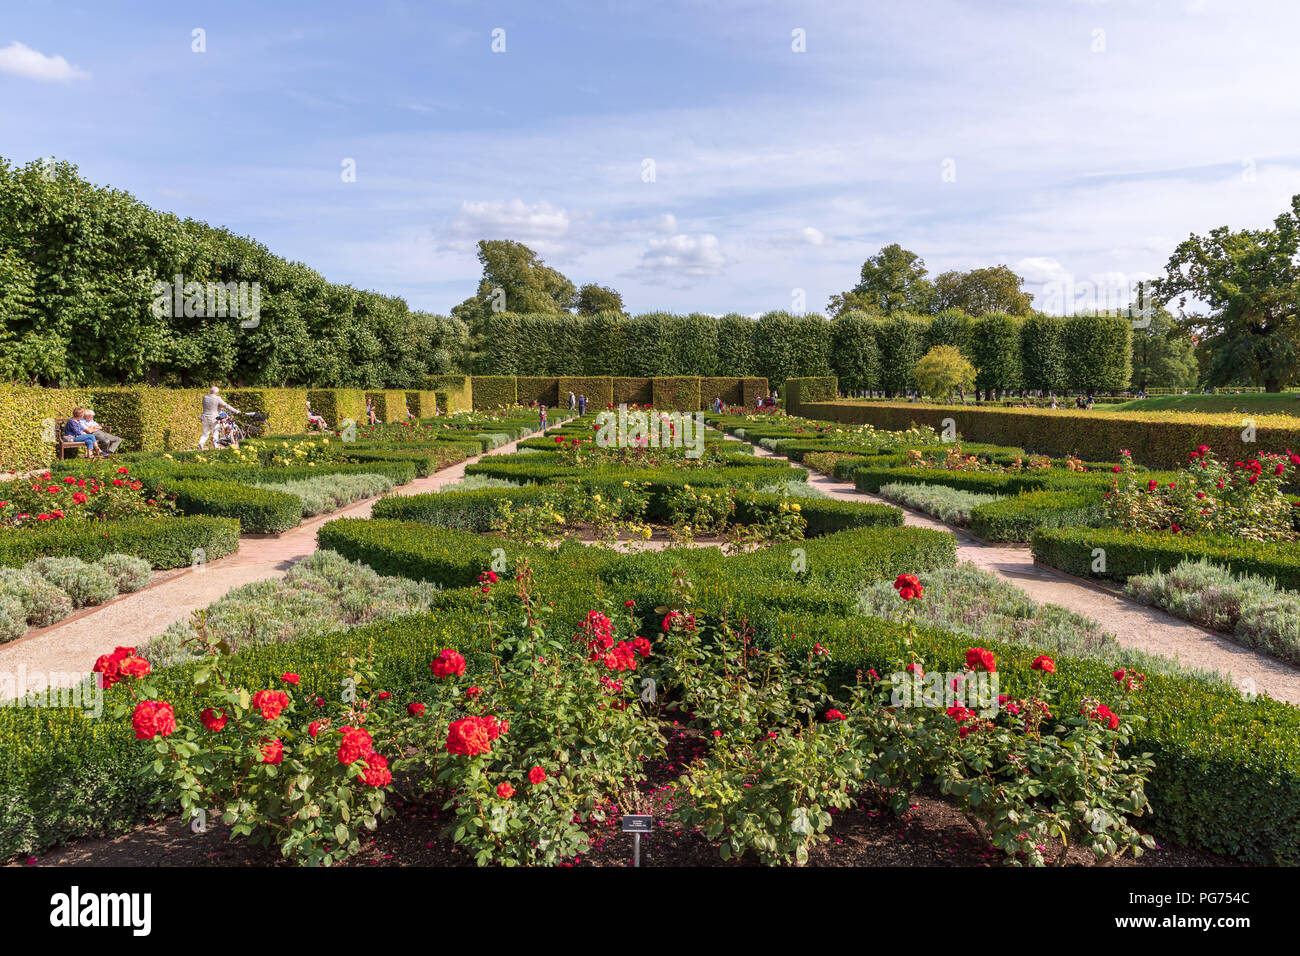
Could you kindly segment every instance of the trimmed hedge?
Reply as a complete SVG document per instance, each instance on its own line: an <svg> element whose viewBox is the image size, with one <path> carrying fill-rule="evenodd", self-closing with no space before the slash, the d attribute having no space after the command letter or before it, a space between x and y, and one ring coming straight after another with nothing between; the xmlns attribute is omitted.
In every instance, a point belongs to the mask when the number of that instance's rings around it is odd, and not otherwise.
<svg viewBox="0 0 1300 956"><path fill-rule="evenodd" d="M472 406L475 411L519 404L516 376L474 376L472 390Z"/></svg>
<svg viewBox="0 0 1300 956"><path fill-rule="evenodd" d="M1135 532L1106 528L1039 528L1031 537L1034 560L1080 577L1122 581L1133 575L1159 570L1168 571L1184 560L1208 559L1237 573L1248 573L1274 579L1279 587L1295 590L1300 588L1300 542L1251 542L1224 535L1178 535L1154 532ZM1095 549L1104 551L1104 569L1093 571Z"/></svg>
<svg viewBox="0 0 1300 956"><path fill-rule="evenodd" d="M567 408L567 396L570 391L576 398L583 395L587 396L587 408L592 409L603 409L613 403L614 388L612 376L560 376L557 383L560 403Z"/></svg>
<svg viewBox="0 0 1300 956"><path fill-rule="evenodd" d="M234 553L239 547L239 523L231 518L206 517L145 518L98 522L66 522L38 528L0 529L0 566L20 566L39 557L54 556L71 556L95 562L109 554L120 553L142 558L156 570L189 566L200 548L208 562Z"/></svg>
<svg viewBox="0 0 1300 956"><path fill-rule="evenodd" d="M700 397L705 408L710 407L715 398L721 398L725 406L744 405L743 378L737 377L700 377Z"/></svg>
<svg viewBox="0 0 1300 956"><path fill-rule="evenodd" d="M560 403L559 381L557 377L534 376L521 376L516 377L517 401L519 405L528 405L535 401L554 409Z"/></svg>
<svg viewBox="0 0 1300 956"><path fill-rule="evenodd" d="M302 515L302 502L296 496L236 482L215 480L167 481L164 486L167 493L174 496L177 507L185 515L206 515L238 519L241 533L279 533L299 525ZM264 479L267 472L258 469Z"/></svg>
<svg viewBox="0 0 1300 956"><path fill-rule="evenodd" d="M788 499L777 493L751 493L737 494L735 521L748 524L763 520L777 510L783 501L797 503L806 522L805 536L811 538L859 527L902 527L904 519L903 510L894 506L875 503L816 498Z"/></svg>
<svg viewBox="0 0 1300 956"><path fill-rule="evenodd" d="M444 412L468 411L474 409L471 377L467 375L429 375L424 378L424 389L446 392L446 402L440 402L439 407Z"/></svg>
<svg viewBox="0 0 1300 956"><path fill-rule="evenodd" d="M1236 415L1144 412L1111 412L1039 409L1022 409L842 401L804 404L802 414L817 419L856 424L870 424L880 429L901 430L916 424L942 429L944 420L951 418L965 440L1024 447L1032 452L1057 457L1076 455L1090 459L1118 460L1121 449L1129 449L1137 463L1153 468L1178 468L1186 463L1188 452L1205 443L1222 459L1233 460L1256 455L1261 451L1300 447L1300 421L1290 416L1252 416L1256 426L1254 442L1242 441L1245 417Z"/></svg>
<svg viewBox="0 0 1300 956"><path fill-rule="evenodd" d="M792 414L802 415L802 407L807 403L833 401L838 397L838 382L834 376L822 376L824 377L792 378L786 380L784 393L786 410Z"/></svg>
<svg viewBox="0 0 1300 956"><path fill-rule="evenodd" d="M651 380L652 402L655 408L663 410L694 411L702 409L701 383L699 377L656 377Z"/></svg>
<svg viewBox="0 0 1300 956"><path fill-rule="evenodd" d="M971 510L970 531L985 540L996 542L1028 542L1035 530L1041 527L1077 526L1087 523L1098 508L1099 496L1093 492L1048 490L1023 493L977 506Z"/></svg>
<svg viewBox="0 0 1300 956"><path fill-rule="evenodd" d="M613 381L613 404L617 406L621 404L651 405L653 401L653 387L652 380L647 377L615 377Z"/></svg>

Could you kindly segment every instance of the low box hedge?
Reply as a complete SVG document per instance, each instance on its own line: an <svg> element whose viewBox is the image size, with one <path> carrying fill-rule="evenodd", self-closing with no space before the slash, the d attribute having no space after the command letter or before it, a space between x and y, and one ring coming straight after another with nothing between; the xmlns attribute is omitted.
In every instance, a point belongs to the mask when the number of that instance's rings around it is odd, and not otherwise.
<svg viewBox="0 0 1300 956"><path fill-rule="evenodd" d="M163 490L174 497L178 510L187 515L206 515L238 519L242 533L279 533L299 525L302 517L302 500L293 495L236 482L215 480L165 481Z"/></svg>
<svg viewBox="0 0 1300 956"><path fill-rule="evenodd" d="M970 512L970 531L979 537L992 542L1028 542L1036 529L1043 527L1059 527L1088 524L1098 509L1099 499L1095 493L1083 491L1063 491L1050 490L1024 493L976 506Z"/></svg>
<svg viewBox="0 0 1300 956"><path fill-rule="evenodd" d="M239 546L239 522L233 519L218 517L155 517L93 522L70 522L46 525L38 528L0 529L0 566L20 566L37 558L49 556L72 556L90 562L114 553L127 554L147 560L154 569L172 569L191 565L200 553L207 562L235 552Z"/></svg>
<svg viewBox="0 0 1300 956"><path fill-rule="evenodd" d="M1251 542L1225 535L1184 535L1165 532L1134 532L1109 528L1040 528L1032 534L1031 544L1035 560L1080 577L1123 581L1131 576L1158 570L1168 571L1184 560L1208 559L1241 574L1252 574L1274 579L1278 587L1300 590L1300 542Z"/></svg>
<svg viewBox="0 0 1300 956"><path fill-rule="evenodd" d="M894 506L868 502L845 501L827 498L806 498L790 499L776 493L750 493L737 494L735 520L743 525L763 521L779 508L783 501L797 504L806 523L805 535L810 538L858 527L900 527L904 522L903 510Z"/></svg>

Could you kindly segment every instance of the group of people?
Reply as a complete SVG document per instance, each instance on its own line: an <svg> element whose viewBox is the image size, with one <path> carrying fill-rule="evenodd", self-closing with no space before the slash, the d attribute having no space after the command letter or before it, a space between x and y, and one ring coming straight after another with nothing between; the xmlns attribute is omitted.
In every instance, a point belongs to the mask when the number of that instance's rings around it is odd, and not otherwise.
<svg viewBox="0 0 1300 956"><path fill-rule="evenodd" d="M78 407L73 409L72 416L66 421L63 431L67 439L84 445L87 457L98 455L111 455L117 452L122 440L120 437L113 435L99 423L95 421L95 414L93 409Z"/></svg>
<svg viewBox="0 0 1300 956"><path fill-rule="evenodd" d="M575 396L574 392L568 392L568 409L571 411L577 410L579 416L584 415L587 404L587 397L583 394Z"/></svg>

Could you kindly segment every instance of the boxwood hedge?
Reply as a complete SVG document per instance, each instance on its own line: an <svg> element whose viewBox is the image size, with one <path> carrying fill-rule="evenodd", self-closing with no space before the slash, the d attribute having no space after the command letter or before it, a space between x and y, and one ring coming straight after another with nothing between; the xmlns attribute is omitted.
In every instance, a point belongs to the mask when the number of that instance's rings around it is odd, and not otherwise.
<svg viewBox="0 0 1300 956"><path fill-rule="evenodd" d="M215 480L167 481L164 486L166 492L174 496L177 509L187 515L206 515L238 519L242 533L279 533L299 525L302 515L302 501L296 496L236 482Z"/></svg>
<svg viewBox="0 0 1300 956"><path fill-rule="evenodd" d="M42 556L71 556L94 562L108 554L121 553L146 559L154 569L170 569L191 565L199 551L210 561L235 552L239 545L239 521L230 518L216 517L150 517L88 523L67 522L34 528L0 529L0 565L19 566Z"/></svg>

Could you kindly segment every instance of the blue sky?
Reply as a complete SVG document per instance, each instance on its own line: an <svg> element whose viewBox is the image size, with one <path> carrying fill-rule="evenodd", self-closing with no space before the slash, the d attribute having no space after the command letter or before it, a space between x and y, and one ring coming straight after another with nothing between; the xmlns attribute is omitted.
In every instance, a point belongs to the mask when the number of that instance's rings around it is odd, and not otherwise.
<svg viewBox="0 0 1300 956"><path fill-rule="evenodd" d="M1290 0L1025 0L774 3L710 0L706 2L321 2L51 3L6 4L0 16L0 155L19 162L50 155L75 162L88 180L128 190L150 205L248 234L337 281L404 296L412 306L444 313L477 287L476 239L511 238L526 242L574 281L613 285L630 309L752 313L800 306L819 312L830 295L853 286L863 259L895 240L922 255L932 272L1006 262L1026 276L1039 296L1068 282L1119 288L1159 272L1178 240L1219 225L1264 227L1300 192L1300 4ZM206 53L192 52L194 29L205 30ZM340 175L346 159L356 161L355 183ZM795 30L804 31L806 52L792 50ZM491 50L497 28L504 30L505 52Z"/></svg>

